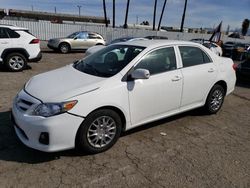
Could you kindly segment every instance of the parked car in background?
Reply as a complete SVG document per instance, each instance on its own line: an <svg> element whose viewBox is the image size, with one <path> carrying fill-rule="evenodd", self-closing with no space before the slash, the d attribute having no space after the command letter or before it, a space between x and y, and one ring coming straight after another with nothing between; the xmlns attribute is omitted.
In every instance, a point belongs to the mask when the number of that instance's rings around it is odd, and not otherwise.
<svg viewBox="0 0 250 188"><path fill-rule="evenodd" d="M241 63L237 65L236 63L234 66L236 71L237 81L241 81L250 83L250 51L248 51L246 56L247 56L245 60Z"/></svg>
<svg viewBox="0 0 250 188"><path fill-rule="evenodd" d="M234 60L242 60L244 58L245 48L246 48L245 44L237 42L229 41L231 42L228 42L224 43L223 48L223 56L232 58Z"/></svg>
<svg viewBox="0 0 250 188"><path fill-rule="evenodd" d="M64 38L58 38L50 39L48 42L47 46L52 49L54 50L58 50L62 53L67 53L74 50L83 50L96 45L105 45L105 41L103 37L99 34L94 32L81 31L70 34L69 36L68 36Z"/></svg>
<svg viewBox="0 0 250 188"><path fill-rule="evenodd" d="M204 41L202 45L206 47L212 51L219 56L222 56L223 52L221 47L215 43L213 42L208 41Z"/></svg>
<svg viewBox="0 0 250 188"><path fill-rule="evenodd" d="M16 134L25 145L43 151L50 152L68 149L76 147L86 152L93 153L103 152L113 146L122 132L153 121L199 107L203 107L208 113L213 114L218 112L222 106L224 98L234 90L236 78L232 59L218 56L202 45L186 41L150 40L139 40L110 45L79 61L59 69L37 75L30 79L14 99L12 110L12 119ZM123 55L119 57L118 53Z"/></svg>
<svg viewBox="0 0 250 188"><path fill-rule="evenodd" d="M161 36L145 36L147 37L143 37L148 39L151 40L167 40L168 38L169 37Z"/></svg>
<svg viewBox="0 0 250 188"><path fill-rule="evenodd" d="M26 68L27 64L27 62L35 62L39 61L42 57L40 46L40 40L31 34L27 28L24 28L10 25L6 25L0 24L0 63L3 63L8 70L11 71L18 72L16 71L21 71Z"/></svg>
<svg viewBox="0 0 250 188"><path fill-rule="evenodd" d="M123 38L118 38L113 40L113 41L110 42L110 44L113 44L123 42L135 41L140 40L150 40L146 38L136 37L121 37ZM96 52L97 51L105 47L106 46L95 46L88 48L85 53L85 57Z"/></svg>
<svg viewBox="0 0 250 188"><path fill-rule="evenodd" d="M148 39L140 37L121 37L123 38L118 38L113 40L113 41L110 42L110 44L113 44L121 42L125 42L139 40L148 40Z"/></svg>
<svg viewBox="0 0 250 188"><path fill-rule="evenodd" d="M219 56L222 56L222 48L218 45L215 43L208 40L206 40L201 38L197 38L195 39L191 39L190 41L201 44L209 49Z"/></svg>

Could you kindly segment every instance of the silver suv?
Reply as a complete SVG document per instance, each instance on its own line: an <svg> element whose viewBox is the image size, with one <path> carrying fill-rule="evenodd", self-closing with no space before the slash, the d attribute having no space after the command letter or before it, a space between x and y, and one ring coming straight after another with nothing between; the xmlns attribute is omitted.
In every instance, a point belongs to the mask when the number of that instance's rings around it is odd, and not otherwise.
<svg viewBox="0 0 250 188"><path fill-rule="evenodd" d="M42 57L40 46L40 40L38 39L29 32L27 28L23 28L15 26L9 25L0 24L0 64L2 63L11 71L21 71L26 68L27 62L34 62L39 61Z"/></svg>
<svg viewBox="0 0 250 188"><path fill-rule="evenodd" d="M105 42L103 38L100 34L93 32L80 31L71 34L68 36L64 38L58 38L50 39L48 42L47 46L52 49L54 50L58 50L62 53L67 53L72 50L81 50L86 49L95 45L105 45Z"/></svg>

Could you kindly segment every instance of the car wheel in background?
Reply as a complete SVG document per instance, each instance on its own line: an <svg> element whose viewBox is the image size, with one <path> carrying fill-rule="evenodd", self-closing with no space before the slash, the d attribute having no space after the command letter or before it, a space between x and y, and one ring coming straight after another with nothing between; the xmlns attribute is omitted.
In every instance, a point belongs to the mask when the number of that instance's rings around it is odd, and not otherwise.
<svg viewBox="0 0 250 188"><path fill-rule="evenodd" d="M120 117L115 111L107 109L102 109L93 112L89 115L87 117L79 128L76 139L76 145L77 149L79 149L88 153L93 153L91 154L102 152L110 148L115 144L119 137L121 132L122 126L122 122Z"/></svg>
<svg viewBox="0 0 250 188"><path fill-rule="evenodd" d="M59 48L60 52L65 54L69 52L70 50L70 45L66 43L61 43L59 46Z"/></svg>
<svg viewBox="0 0 250 188"><path fill-rule="evenodd" d="M218 112L220 109L224 101L225 92L224 88L220 85L216 85L218 84L214 85L210 92L209 93L208 97L207 98L205 106L205 110L210 114L214 114Z"/></svg>
<svg viewBox="0 0 250 188"><path fill-rule="evenodd" d="M7 56L5 59L5 65L8 69L9 70L13 72L16 72L21 71L26 68L27 64L27 60L26 59L22 54L18 53L12 53L8 55Z"/></svg>

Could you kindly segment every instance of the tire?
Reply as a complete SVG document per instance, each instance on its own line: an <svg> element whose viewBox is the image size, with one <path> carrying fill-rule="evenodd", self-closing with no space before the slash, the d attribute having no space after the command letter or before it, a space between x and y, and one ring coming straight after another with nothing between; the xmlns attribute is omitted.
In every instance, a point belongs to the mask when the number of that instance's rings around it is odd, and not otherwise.
<svg viewBox="0 0 250 188"><path fill-rule="evenodd" d="M205 106L204 106L207 113L211 114L215 114L219 111L222 106L223 102L224 102L225 92L224 88L220 85L216 85L218 84L214 85L212 89L211 89L207 98Z"/></svg>
<svg viewBox="0 0 250 188"><path fill-rule="evenodd" d="M4 63L6 67L9 71L16 72L21 71L25 69L27 65L27 60L24 55L23 55L19 53L9 53L11 54L7 55L4 61Z"/></svg>
<svg viewBox="0 0 250 188"><path fill-rule="evenodd" d="M59 49L61 53L65 54L69 52L70 50L70 45L67 43L62 43L59 45Z"/></svg>
<svg viewBox="0 0 250 188"><path fill-rule="evenodd" d="M113 146L116 142L120 136L120 135L122 128L122 122L120 117L115 111L107 109L101 109L93 112L89 115L87 117L82 124L79 129L76 138L76 148L82 151L93 154L99 153L107 150Z"/></svg>

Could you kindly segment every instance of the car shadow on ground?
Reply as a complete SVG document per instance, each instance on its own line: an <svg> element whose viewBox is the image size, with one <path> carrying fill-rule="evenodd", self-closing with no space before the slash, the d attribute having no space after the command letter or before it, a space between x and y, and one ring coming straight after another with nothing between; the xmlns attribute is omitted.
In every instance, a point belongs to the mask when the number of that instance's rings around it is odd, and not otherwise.
<svg viewBox="0 0 250 188"><path fill-rule="evenodd" d="M250 82L245 81L241 81L237 80L236 85L236 86L246 88L250 88Z"/></svg>
<svg viewBox="0 0 250 188"><path fill-rule="evenodd" d="M55 50L44 49L40 51L42 51L42 53L55 54L60 54L65 55L69 54L84 53L87 51L85 50L81 50L71 51L65 54L64 54L59 51Z"/></svg>
<svg viewBox="0 0 250 188"><path fill-rule="evenodd" d="M2 72L9 73L7 72L11 73L15 73L10 71L5 67L5 66L1 64L0 67L0 72ZM29 70L33 68L31 67L28 63L25 69L25 70Z"/></svg>
<svg viewBox="0 0 250 188"><path fill-rule="evenodd" d="M58 152L48 153L35 150L27 147L23 144L21 142L16 136L14 128L10 119L10 110L5 112L0 112L0 161L8 161L24 163L31 164L37 164L51 161L60 159L60 157L75 157L84 156L88 155L88 154L75 150L75 149ZM126 132L121 135L122 137L127 136L133 133L149 129L159 125L163 124L182 118L186 116L196 116L205 115L204 112L198 109L199 110L195 110L188 112L184 113L157 121L150 123L144 125Z"/></svg>

